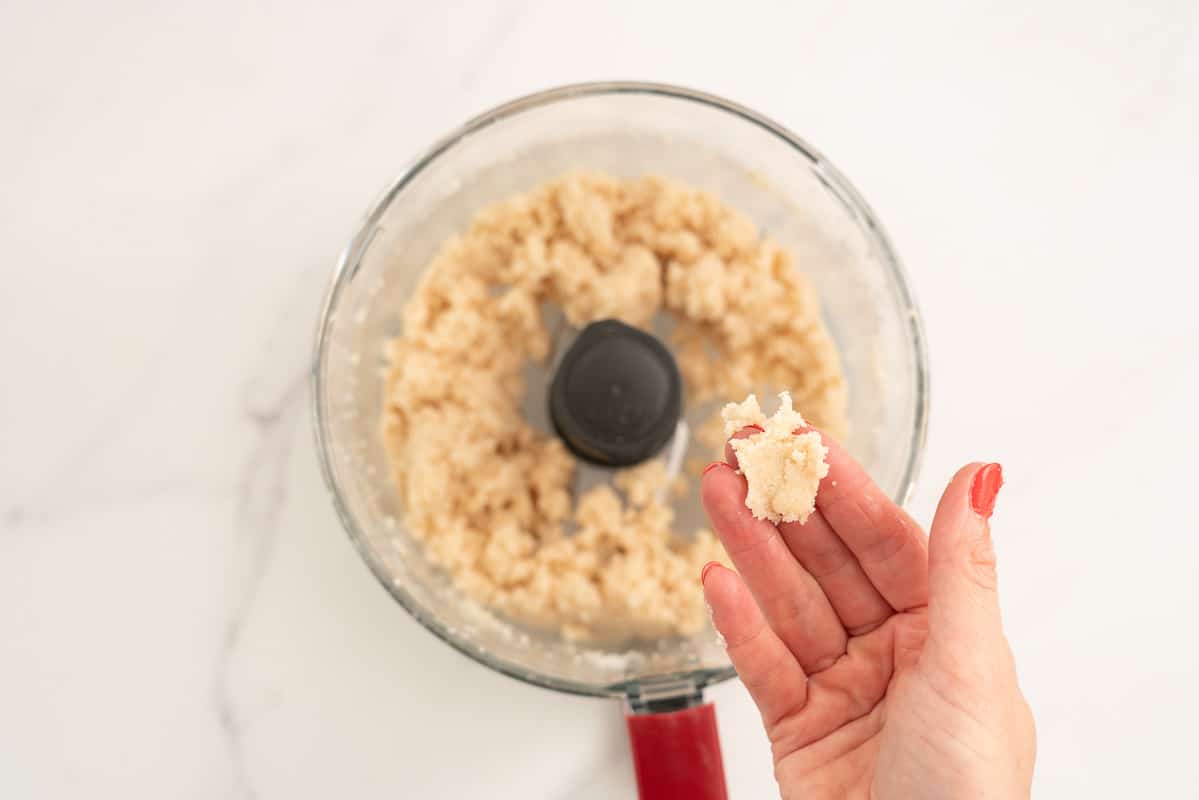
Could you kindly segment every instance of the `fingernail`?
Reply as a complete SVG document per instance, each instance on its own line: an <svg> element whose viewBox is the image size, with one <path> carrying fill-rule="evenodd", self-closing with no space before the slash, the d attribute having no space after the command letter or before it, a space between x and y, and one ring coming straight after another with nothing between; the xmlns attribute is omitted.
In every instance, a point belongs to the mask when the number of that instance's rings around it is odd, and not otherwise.
<svg viewBox="0 0 1199 800"><path fill-rule="evenodd" d="M718 467L729 466L726 462L722 461L714 461L705 467L702 474L705 475L712 470Z"/></svg>
<svg viewBox="0 0 1199 800"><path fill-rule="evenodd" d="M701 585L705 582L706 576L712 567L717 565L719 563L714 561L710 561L705 564L701 571L700 577Z"/></svg>
<svg viewBox="0 0 1199 800"><path fill-rule="evenodd" d="M730 442L736 440L747 438L751 436L756 432L760 433L764 432L764 428L762 426L755 424L750 424L738 429L729 439Z"/></svg>
<svg viewBox="0 0 1199 800"><path fill-rule="evenodd" d="M970 504L975 513L985 518L989 518L993 511L997 495L1003 483L1003 476L1001 464L991 463L984 466L976 472L971 485L970 494Z"/></svg>

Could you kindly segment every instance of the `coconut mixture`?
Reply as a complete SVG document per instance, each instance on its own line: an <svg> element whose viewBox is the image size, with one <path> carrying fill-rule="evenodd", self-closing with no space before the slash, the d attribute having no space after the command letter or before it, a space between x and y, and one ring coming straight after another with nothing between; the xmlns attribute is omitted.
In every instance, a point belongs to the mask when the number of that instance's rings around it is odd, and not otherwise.
<svg viewBox="0 0 1199 800"><path fill-rule="evenodd" d="M745 504L755 517L773 522L806 522L813 510L819 482L828 475L827 452L817 431L807 431L796 435L796 431L807 426L802 415L794 409L790 394L784 391L780 396L780 406L769 419L762 412L755 395L750 395L742 404L730 403L722 410L725 438L748 426L756 426L762 430L743 438L732 440L730 445L737 457L738 469L747 479L747 493Z"/></svg>
<svg viewBox="0 0 1199 800"><path fill-rule="evenodd" d="M480 212L463 235L448 240L432 261L403 312L403 335L391 342L383 431L408 529L463 593L518 622L557 629L568 638L657 637L698 632L707 621L697 574L705 562L728 560L711 531L675 532L665 467L655 459L619 474L612 488L603 485L572 498L575 459L556 438L533 429L521 414L526 363L550 358L550 336L542 317L543 304L555 304L574 327L607 317L644 327L661 310L678 319L671 343L691 404L744 395L761 386L791 387L796 404L812 424L840 436L846 428L846 392L838 353L820 317L818 298L787 252L760 234L752 222L710 194L658 177L619 179L597 174L570 174ZM720 417L713 417L715 437L720 444Z"/></svg>

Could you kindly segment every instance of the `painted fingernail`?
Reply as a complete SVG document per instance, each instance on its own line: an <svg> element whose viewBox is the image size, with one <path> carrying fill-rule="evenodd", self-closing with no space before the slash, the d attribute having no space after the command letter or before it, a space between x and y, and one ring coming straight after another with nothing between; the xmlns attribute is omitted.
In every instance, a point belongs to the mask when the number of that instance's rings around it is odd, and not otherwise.
<svg viewBox="0 0 1199 800"><path fill-rule="evenodd" d="M764 429L761 425L754 424L744 426L736 431L728 439L729 445L734 441L748 438L758 433L763 433Z"/></svg>
<svg viewBox="0 0 1199 800"><path fill-rule="evenodd" d="M990 517L993 511L997 495L1003 483L1003 474L1001 465L997 463L989 463L977 471L973 479L970 490L970 504L975 513L985 518Z"/></svg>
<svg viewBox="0 0 1199 800"><path fill-rule="evenodd" d="M729 466L726 462L722 461L714 461L705 467L702 474L705 475L709 472L716 468L721 467Z"/></svg>
<svg viewBox="0 0 1199 800"><path fill-rule="evenodd" d="M706 577L711 568L717 565L719 563L714 561L710 561L705 564L701 571L700 577L701 585L705 582Z"/></svg>

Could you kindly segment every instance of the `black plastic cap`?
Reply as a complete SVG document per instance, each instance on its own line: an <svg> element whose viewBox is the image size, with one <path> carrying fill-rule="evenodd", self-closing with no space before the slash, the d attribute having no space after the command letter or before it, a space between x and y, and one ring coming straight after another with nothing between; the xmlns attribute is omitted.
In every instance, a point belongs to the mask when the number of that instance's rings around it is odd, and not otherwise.
<svg viewBox="0 0 1199 800"><path fill-rule="evenodd" d="M673 436L681 412L682 384L676 363L668 349L654 336L616 320L602 320L586 326L562 358L552 381L549 394L550 416L563 442L579 457L604 466L626 466L638 463L657 453Z"/></svg>

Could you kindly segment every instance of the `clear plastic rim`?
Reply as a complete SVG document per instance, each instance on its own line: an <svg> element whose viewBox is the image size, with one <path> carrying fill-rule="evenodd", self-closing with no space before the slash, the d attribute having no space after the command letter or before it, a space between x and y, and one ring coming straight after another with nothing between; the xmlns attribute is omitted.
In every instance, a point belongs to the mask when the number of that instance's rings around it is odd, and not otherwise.
<svg viewBox="0 0 1199 800"><path fill-rule="evenodd" d="M610 81L564 85L517 98L474 117L438 141L408 165L368 211L361 226L337 260L319 315L311 374L311 404L313 424L322 475L338 515L350 539L379 582L409 614L441 640L482 665L532 685L575 694L593 696L623 696L637 689L637 681L598 686L540 674L485 653L470 641L453 635L434 615L413 600L403 587L396 585L366 541L366 537L346 503L333 464L327 420L329 416L322 373L328 346L328 333L339 296L354 273L384 211L414 177L460 140L493 124L526 111L576 97L611 94L641 94L691 102L711 107L741 118L782 140L808 161L869 231L906 307L915 364L915 419L909 442L909 456L894 499L902 505L910 497L922 460L929 415L929 380L925 333L905 272L886 233L869 206L848 180L811 145L783 126L742 105L705 92L667 84L630 81ZM736 673L730 666L713 670L699 670L672 676L654 676L654 682L686 678L695 689L732 678Z"/></svg>

